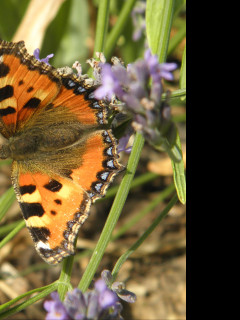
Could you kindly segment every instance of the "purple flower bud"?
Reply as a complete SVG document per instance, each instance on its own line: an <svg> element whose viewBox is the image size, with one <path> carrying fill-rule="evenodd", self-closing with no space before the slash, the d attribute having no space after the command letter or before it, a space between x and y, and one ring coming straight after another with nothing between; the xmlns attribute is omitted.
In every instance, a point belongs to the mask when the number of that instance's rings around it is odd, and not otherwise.
<svg viewBox="0 0 240 320"><path fill-rule="evenodd" d="M100 279L96 281L94 287L99 293L101 293L107 289L107 286L104 280L102 279Z"/></svg>
<svg viewBox="0 0 240 320"><path fill-rule="evenodd" d="M175 63L165 63L159 64L157 55L152 55L150 49L145 50L144 59L148 65L150 74L155 81L160 81L161 79L172 80L173 80L173 76L171 72L175 70L177 68L177 64Z"/></svg>
<svg viewBox="0 0 240 320"><path fill-rule="evenodd" d="M132 292L129 291L125 289L125 284L122 282L115 282L111 284L111 289L112 290L123 300L127 302L132 303L136 301L136 295ZM112 282L112 276L109 270L104 270L101 275L103 279L107 279L107 281L111 280Z"/></svg>
<svg viewBox="0 0 240 320"><path fill-rule="evenodd" d="M128 135L125 135L119 139L118 148L118 153L123 152L123 151L127 153L130 153L132 149L132 146L129 146L127 149L127 145L130 138L130 135L126 134Z"/></svg>
<svg viewBox="0 0 240 320"><path fill-rule="evenodd" d="M175 63L163 63L162 65L161 63L159 67L160 71L159 73L161 77L167 80L172 81L174 78L172 72L173 71L177 68L177 64Z"/></svg>
<svg viewBox="0 0 240 320"><path fill-rule="evenodd" d="M129 303L133 303L136 302L137 297L136 296L134 293L125 289L121 289L121 290L116 291L119 297L123 300Z"/></svg>
<svg viewBox="0 0 240 320"><path fill-rule="evenodd" d="M107 289L100 293L99 300L98 299L100 306L104 309L113 306L118 300L117 296L114 292L109 289Z"/></svg>
<svg viewBox="0 0 240 320"><path fill-rule="evenodd" d="M130 81L126 68L124 67L119 63L117 65L113 65L112 67L112 71L115 77L118 81L120 85L124 87L129 85Z"/></svg>
<svg viewBox="0 0 240 320"><path fill-rule="evenodd" d="M103 270L101 274L102 279L103 279L107 286L111 286L113 278L111 272L108 270Z"/></svg>
<svg viewBox="0 0 240 320"><path fill-rule="evenodd" d="M155 73L156 73L157 70L159 65L158 59L157 55L152 55L151 50L149 49L147 49L144 54L144 59L147 64L151 75Z"/></svg>
<svg viewBox="0 0 240 320"><path fill-rule="evenodd" d="M39 56L40 52L40 49L38 48L34 50L33 54L36 59L49 65L50 65L49 63L49 59L53 57L54 55L55 54L51 54L47 55L47 57L42 59L41 60Z"/></svg>
<svg viewBox="0 0 240 320"><path fill-rule="evenodd" d="M87 304L88 305L86 315L87 315L87 319L96 319L96 315L98 315L100 310L98 302L99 296L97 293L93 292L90 292L85 294L86 295L88 295Z"/></svg>
<svg viewBox="0 0 240 320"><path fill-rule="evenodd" d="M102 279L98 279L100 280L96 281L94 286L99 295L98 301L101 307L104 309L114 305L117 301L118 300L116 294L108 288L104 280Z"/></svg>
<svg viewBox="0 0 240 320"><path fill-rule="evenodd" d="M46 320L70 320L70 318L65 307L59 298L59 296L57 292L52 292L51 295L52 300L50 301L48 301L48 300L44 302L44 307L47 312L48 312L46 316Z"/></svg>
<svg viewBox="0 0 240 320"><path fill-rule="evenodd" d="M163 92L162 87L162 85L160 81L153 81L150 93L150 99L154 101L156 105L159 105L161 100L162 90Z"/></svg>
<svg viewBox="0 0 240 320"><path fill-rule="evenodd" d="M102 79L102 85L98 88L96 89L94 94L97 99L101 99L106 98L110 101L115 94L116 92L121 95L122 91L122 89L118 79L112 69L110 65L106 63L102 65L102 69L101 73Z"/></svg>
<svg viewBox="0 0 240 320"><path fill-rule="evenodd" d="M159 64L157 55L153 55L148 48L144 54L144 58L129 64L126 69L118 58L112 59L113 66L106 64L102 64L101 69L102 84L95 92L95 97L100 99L105 98L111 99L115 95L115 100L119 99L122 103L120 109L118 104L113 105L121 112L126 114L132 120L131 127L141 133L150 144L159 147L169 136L168 131L174 132L174 125L171 120L171 115L170 108L162 108L161 98L163 91L162 80L173 80L172 72L178 66L174 63L167 63ZM129 136L125 130L122 138L119 142L118 152L125 151Z"/></svg>
<svg viewBox="0 0 240 320"><path fill-rule="evenodd" d="M61 302L57 292L52 293L51 296L53 300L51 301L45 301L44 306L45 310L48 312L46 318L48 320L92 320L92 319L121 320L122 318L120 312L122 309L121 303L120 305L116 293L109 289L103 279L99 279L101 280L96 281L94 286L94 290L83 293L78 289L74 289L71 291L67 292L64 302Z"/></svg>
<svg viewBox="0 0 240 320"><path fill-rule="evenodd" d="M87 303L84 294L78 289L73 289L73 290L67 293L64 302L64 304L67 311L70 316L75 319L77 313L80 320L80 315L84 315L86 312L87 307Z"/></svg>

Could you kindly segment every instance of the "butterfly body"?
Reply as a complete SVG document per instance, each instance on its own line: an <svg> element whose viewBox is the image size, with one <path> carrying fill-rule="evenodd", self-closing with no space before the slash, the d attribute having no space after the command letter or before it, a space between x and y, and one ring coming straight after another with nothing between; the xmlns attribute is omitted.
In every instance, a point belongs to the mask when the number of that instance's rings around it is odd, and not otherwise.
<svg viewBox="0 0 240 320"><path fill-rule="evenodd" d="M23 42L15 43L0 41L0 132L7 140L0 148L0 159L12 158L12 182L25 220L38 252L45 261L52 264L58 263L65 257L75 252L73 244L80 227L87 217L91 203L104 195L105 191L115 174L121 170L116 150L116 142L111 132L107 127L107 108L103 101L96 101L92 93L94 89L85 81L72 74L64 74L43 62L38 61L27 53Z"/></svg>

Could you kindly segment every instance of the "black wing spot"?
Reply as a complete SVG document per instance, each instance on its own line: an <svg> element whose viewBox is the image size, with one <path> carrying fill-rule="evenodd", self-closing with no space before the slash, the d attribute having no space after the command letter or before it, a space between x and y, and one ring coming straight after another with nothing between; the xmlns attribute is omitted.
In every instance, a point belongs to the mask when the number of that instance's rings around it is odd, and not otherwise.
<svg viewBox="0 0 240 320"><path fill-rule="evenodd" d="M23 215L26 220L31 217L34 216L42 217L45 212L41 204L39 203L29 203L25 202L27 203L20 203L20 206L22 210L23 214Z"/></svg>
<svg viewBox="0 0 240 320"><path fill-rule="evenodd" d="M7 115L16 113L16 109L14 108L9 106L9 107L2 109L0 109L0 116L7 116Z"/></svg>
<svg viewBox="0 0 240 320"><path fill-rule="evenodd" d="M63 204L61 203L63 202L59 199L55 199L54 202L59 205Z"/></svg>
<svg viewBox="0 0 240 320"><path fill-rule="evenodd" d="M29 93L35 89L33 88L32 86L28 88L27 91Z"/></svg>
<svg viewBox="0 0 240 320"><path fill-rule="evenodd" d="M23 106L23 108L27 108L34 109L38 107L41 102L41 100L37 98L34 97L34 98L29 99L27 103Z"/></svg>
<svg viewBox="0 0 240 320"><path fill-rule="evenodd" d="M27 194L25 193L31 194L36 190L36 186L31 184L29 185L21 186L20 189L20 194L22 195Z"/></svg>
<svg viewBox="0 0 240 320"><path fill-rule="evenodd" d="M9 66L3 63L1 63L0 66L0 78L2 78L6 76L9 72L10 70Z"/></svg>
<svg viewBox="0 0 240 320"><path fill-rule="evenodd" d="M53 192L57 192L62 188L62 184L59 182L55 180L50 180L50 182L49 183L44 185L44 188Z"/></svg>
<svg viewBox="0 0 240 320"><path fill-rule="evenodd" d="M8 98L11 98L13 96L13 92L14 92L13 86L9 85L4 86L6 87L0 88L0 102Z"/></svg>
<svg viewBox="0 0 240 320"><path fill-rule="evenodd" d="M37 241L47 242L50 235L50 230L48 228L44 227L30 227L29 230L35 243L39 242Z"/></svg>

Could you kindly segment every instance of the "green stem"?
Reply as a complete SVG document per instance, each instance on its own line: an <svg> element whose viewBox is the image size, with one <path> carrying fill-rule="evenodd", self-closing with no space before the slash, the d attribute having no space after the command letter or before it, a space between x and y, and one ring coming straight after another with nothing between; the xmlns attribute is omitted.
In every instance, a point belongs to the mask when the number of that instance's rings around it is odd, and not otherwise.
<svg viewBox="0 0 240 320"><path fill-rule="evenodd" d="M71 279L72 268L73 266L74 256L70 256L63 260L62 264L62 268L60 276L58 282L59 282L58 291L61 301L63 301L65 296L67 292L68 291L72 289L72 287L70 283Z"/></svg>
<svg viewBox="0 0 240 320"><path fill-rule="evenodd" d="M155 173L149 172L142 174L134 179L131 184L130 190L132 190L137 187L149 182L159 177L159 175ZM105 197L98 200L98 202L101 202L107 199L111 198L115 196L118 190L119 186L117 185L115 186L110 188L107 193Z"/></svg>
<svg viewBox="0 0 240 320"><path fill-rule="evenodd" d="M172 23L172 19L174 11L175 0L166 0L164 1L163 12L163 17L161 25L161 30L160 35L158 39L157 50L156 54L157 53L159 58L159 62L162 63L166 61L168 47L170 34Z"/></svg>
<svg viewBox="0 0 240 320"><path fill-rule="evenodd" d="M140 157L144 142L143 138L140 134L136 134L134 143L129 159L125 175L123 178L113 204L107 220L104 227L98 242L93 253L89 263L79 284L79 290L86 291L96 271L104 253L107 246L111 238L112 232L118 220L130 189L131 183L135 173Z"/></svg>
<svg viewBox="0 0 240 320"><path fill-rule="evenodd" d="M103 0L99 1L98 13L96 28L96 34L95 41L94 52L93 54L96 58L96 52L103 52L104 50L105 39L106 37L108 27L109 17L109 8L110 0Z"/></svg>
<svg viewBox="0 0 240 320"><path fill-rule="evenodd" d="M113 241L118 238L123 234L129 229L133 226L137 224L142 218L157 207L160 202L161 202L174 191L175 187L174 188L174 184L172 184L168 187L152 200L150 204L145 207L131 219L129 221L116 231L117 232L113 235L112 240Z"/></svg>
<svg viewBox="0 0 240 320"><path fill-rule="evenodd" d="M180 76L180 88L182 89L186 89L186 44L184 50L183 54L181 67Z"/></svg>
<svg viewBox="0 0 240 320"><path fill-rule="evenodd" d="M19 231L25 227L25 221L23 220L6 236L0 243L0 249L14 237Z"/></svg>
<svg viewBox="0 0 240 320"><path fill-rule="evenodd" d="M135 243L120 257L114 267L113 271L112 272L113 280L114 282L120 269L122 265L134 251L138 250L137 249L143 242L152 232L163 218L167 215L171 208L177 203L178 199L179 198L175 195L164 209L154 221L151 225Z"/></svg>
<svg viewBox="0 0 240 320"><path fill-rule="evenodd" d="M109 59L115 46L116 46L117 41L119 38L128 21L128 17L130 14L135 4L136 0L128 0L127 2L126 0L121 11L119 15L118 19L116 23L109 34L108 38L107 39L105 51L105 56L108 60Z"/></svg>
<svg viewBox="0 0 240 320"><path fill-rule="evenodd" d="M13 187L11 187L1 196L0 201L0 222L1 220L16 198L15 193Z"/></svg>
<svg viewBox="0 0 240 320"><path fill-rule="evenodd" d="M0 313L0 319L7 319L9 316L14 314L24 309L28 306L45 297L57 289L58 282L55 282L51 284L44 287L35 289L25 293L0 306L0 311L6 310L6 309L12 305L25 297L26 297L40 291L40 293L30 298L26 301L21 303L6 311Z"/></svg>
<svg viewBox="0 0 240 320"><path fill-rule="evenodd" d="M23 221L21 220L17 220L19 221L15 221L11 223L9 223L6 225L1 225L0 228L0 238L1 238L6 235L10 233L8 232L10 232L17 226L18 226L19 223Z"/></svg>
<svg viewBox="0 0 240 320"><path fill-rule="evenodd" d="M181 99L185 97L186 95L186 88L182 88L184 89L179 89L172 92L171 93L170 100L172 101L173 99L177 99L177 98ZM162 94L162 99L163 101L166 100L167 96L167 94L165 93Z"/></svg>

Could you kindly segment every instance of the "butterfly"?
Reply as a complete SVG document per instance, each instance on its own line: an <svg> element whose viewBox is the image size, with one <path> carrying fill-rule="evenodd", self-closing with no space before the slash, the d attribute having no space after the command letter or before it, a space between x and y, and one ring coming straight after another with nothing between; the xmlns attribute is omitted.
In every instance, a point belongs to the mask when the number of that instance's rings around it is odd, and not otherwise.
<svg viewBox="0 0 240 320"><path fill-rule="evenodd" d="M104 195L106 190L113 178L122 168L118 161L117 144L113 135L107 124L107 106L103 100L98 101L94 97L95 87L83 78L78 78L75 74L64 73L28 54L23 41L15 43L0 40L0 132L6 141L0 148L0 159L12 158L12 183L26 223L39 254L48 264L57 264L65 257L74 254L74 242L80 227L88 216L90 207L93 202Z"/></svg>

